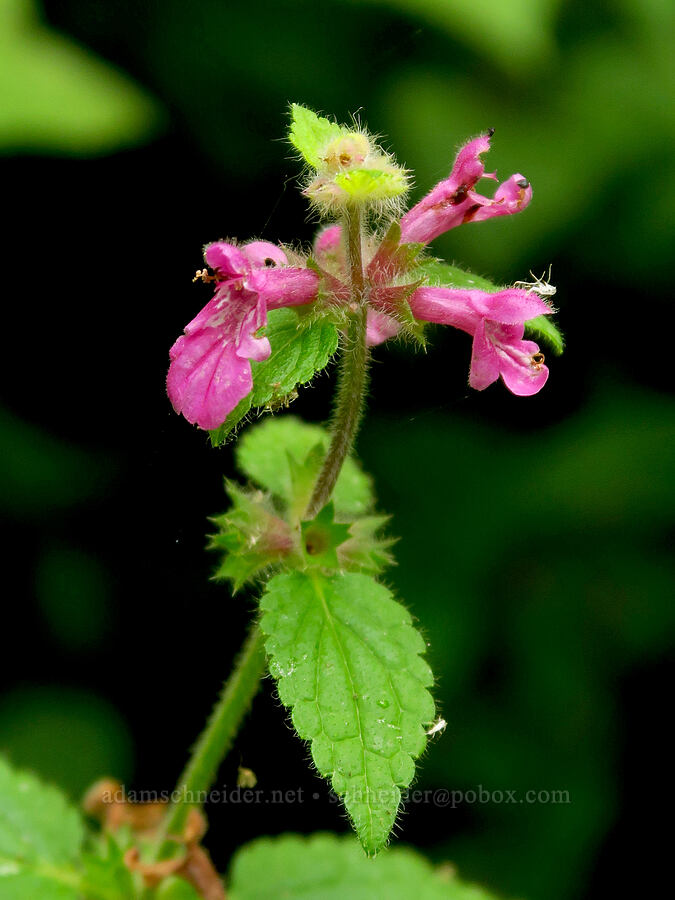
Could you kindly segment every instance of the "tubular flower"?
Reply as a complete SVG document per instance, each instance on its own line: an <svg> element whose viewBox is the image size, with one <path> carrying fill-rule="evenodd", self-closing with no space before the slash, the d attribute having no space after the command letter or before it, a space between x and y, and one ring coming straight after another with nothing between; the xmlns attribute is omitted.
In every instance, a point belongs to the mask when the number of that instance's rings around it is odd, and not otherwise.
<svg viewBox="0 0 675 900"><path fill-rule="evenodd" d="M353 222L356 209L361 221L368 221L366 214L389 212L390 224L384 235L362 234L359 298L368 305L366 340L369 346L380 344L403 332L422 342L422 322L446 324L469 333L474 341L468 384L480 391L501 377L510 392L526 397L541 390L549 373L536 343L524 339L526 322L554 312L543 298L556 290L541 281L495 292L464 288L477 283L460 270L423 257L421 245L462 224L517 213L529 205L533 190L523 175L515 174L499 185L491 199L477 192L476 185L482 177L497 180L495 173L486 173L482 157L490 148L491 130L467 142L459 151L449 175L398 220L392 216L407 187L407 174L364 133L349 131L296 106L292 141L314 172L305 191L319 211ZM280 246L256 241L239 246L221 241L206 246L205 261L214 274L197 273L203 280L214 282L215 295L190 323L170 351L171 363L166 384L174 409L205 430L217 429L253 388L251 362L267 359L271 353L270 341L261 331L267 323L267 311L286 306L315 305L304 324L305 329L326 319L334 329L342 329L356 308L344 226L333 222L318 232L310 259L293 253L292 264ZM328 202L331 190L340 201ZM442 286L428 286L439 278Z"/></svg>
<svg viewBox="0 0 675 900"><path fill-rule="evenodd" d="M289 266L285 252L271 243L255 241L241 247L224 242L216 242L205 247L206 264L215 271L213 277L200 272L201 277L215 282L215 295L189 324L170 350L171 362L167 379L167 390L174 409L189 421L204 429L215 429L252 389L251 360L263 360L270 356L271 350L268 339L257 334L267 321L267 310L309 303L317 297L319 280L317 274L308 269Z"/></svg>
<svg viewBox="0 0 675 900"><path fill-rule="evenodd" d="M521 174L515 174L499 186L492 200L475 192L474 187L481 178L497 179L494 173L486 174L481 156L490 149L492 130L468 142L460 149L450 175L438 184L418 203L401 218L401 239L405 242L427 243L439 235L466 222L479 222L493 217L512 214L520 211L528 205L532 196L532 190L528 181Z"/></svg>
<svg viewBox="0 0 675 900"><path fill-rule="evenodd" d="M471 334L473 338L473 347L469 383L475 390L482 390L501 376L508 389L515 395L528 396L537 393L548 379L548 369L536 343L523 339L525 322L540 315L550 314L552 310L545 301L535 294L522 289L509 289L490 294L479 290L456 290L447 288L421 287L412 294L409 301L413 314L420 320L450 325Z"/></svg>

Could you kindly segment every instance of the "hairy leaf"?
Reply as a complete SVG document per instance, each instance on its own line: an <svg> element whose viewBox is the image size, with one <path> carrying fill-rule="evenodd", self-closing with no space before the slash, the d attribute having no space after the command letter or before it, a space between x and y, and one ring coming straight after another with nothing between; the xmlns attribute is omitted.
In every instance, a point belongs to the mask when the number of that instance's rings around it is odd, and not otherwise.
<svg viewBox="0 0 675 900"><path fill-rule="evenodd" d="M480 888L462 883L451 868L443 867L435 869L429 861L409 848L393 848L374 860L366 860L354 839L328 834L317 834L307 838L294 835L259 839L241 848L233 860L229 879L231 900L308 900L371 900L375 898L398 900L491 900L491 895Z"/></svg>
<svg viewBox="0 0 675 900"><path fill-rule="evenodd" d="M291 309L270 310L265 333L270 342L272 352L268 359L251 363L254 390L238 404L219 428L210 432L212 444L216 446L222 443L252 407L283 405L296 386L307 383L319 371L325 368L338 346L338 335L336 327L332 322L324 320L304 321Z"/></svg>
<svg viewBox="0 0 675 900"><path fill-rule="evenodd" d="M331 141L342 136L346 130L341 126L325 118L298 104L291 104L291 125L289 135L290 142L300 153L309 165L315 168L319 168L321 164L321 153Z"/></svg>
<svg viewBox="0 0 675 900"><path fill-rule="evenodd" d="M386 588L367 575L354 573L326 576L314 571L278 575L271 580L261 602L261 628L267 637L266 648L270 656L270 673L277 679L280 700L292 710L293 723L300 737L311 742L311 754L320 774L330 779L334 791L342 798L365 851L372 856L387 843L401 800L400 788L409 785L415 772L414 761L427 745L424 725L434 718L434 703L428 689L434 679L428 666L421 656L425 649L424 641L412 625L410 615Z"/></svg>
<svg viewBox="0 0 675 900"><path fill-rule="evenodd" d="M561 332L549 316L543 315L530 320L525 323L525 336L544 344L556 355L562 355L564 348L564 339Z"/></svg>
<svg viewBox="0 0 675 900"><path fill-rule="evenodd" d="M308 502L314 482L330 440L328 433L318 426L305 423L295 417L285 416L277 419L268 419L244 434L235 451L238 467L261 487L269 491L291 506L301 515ZM342 468L332 499L337 513L344 516L361 515L371 508L373 501L371 480L350 457Z"/></svg>
<svg viewBox="0 0 675 900"><path fill-rule="evenodd" d="M452 265L434 259L425 261L411 273L418 277L425 277L429 285L461 289L477 289L488 292L494 292L504 289L487 279Z"/></svg>

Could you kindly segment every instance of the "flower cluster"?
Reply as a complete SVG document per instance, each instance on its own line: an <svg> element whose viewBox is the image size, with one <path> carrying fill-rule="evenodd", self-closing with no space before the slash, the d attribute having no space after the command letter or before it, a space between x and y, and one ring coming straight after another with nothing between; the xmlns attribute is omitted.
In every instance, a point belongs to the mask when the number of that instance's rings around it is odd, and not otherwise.
<svg viewBox="0 0 675 900"><path fill-rule="evenodd" d="M500 377L511 392L525 397L541 390L549 374L537 344L524 338L525 322L553 311L534 288L510 288L494 292L428 284L420 249L437 236L459 225L517 213L529 204L533 191L524 176L515 174L498 186L492 198L475 190L481 178L497 179L495 174L485 172L482 156L490 149L491 131L468 142L459 152L450 174L388 229L384 237L366 236L363 242L364 272L368 302L368 344L375 345L392 338L415 321L447 324L470 334L474 342L468 384L481 391ZM256 241L239 246L221 241L206 246L205 259L213 274L197 273L215 285L215 294L172 347L167 389L175 410L203 429L216 429L253 387L251 362L268 358L272 349L263 332L269 310L290 306L312 306L316 315L335 315L336 308L349 308L351 292L343 225L333 223L318 233L311 258L293 256L274 244ZM341 203L360 202L369 192L379 201L407 188L405 178L387 158L376 155L367 139L359 133L330 137L321 156L322 168L305 191L315 204L322 203L335 215Z"/></svg>

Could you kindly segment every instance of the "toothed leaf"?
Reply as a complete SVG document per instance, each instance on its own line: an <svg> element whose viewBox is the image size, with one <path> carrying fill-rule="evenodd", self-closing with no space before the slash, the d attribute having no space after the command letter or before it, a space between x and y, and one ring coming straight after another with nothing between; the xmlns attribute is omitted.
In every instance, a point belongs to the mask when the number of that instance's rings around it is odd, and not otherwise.
<svg viewBox="0 0 675 900"><path fill-rule="evenodd" d="M316 373L324 369L335 352L338 344L338 334L335 324L326 320L304 321L292 309L277 309L269 312L267 325L264 332L270 342L272 352L268 359L251 363L253 390L238 405L219 428L210 432L212 445L219 446L253 407L283 405L296 387L310 381Z"/></svg>
<svg viewBox="0 0 675 900"><path fill-rule="evenodd" d="M346 132L343 127L323 117L319 116L309 109L297 104L292 104L291 109L292 116L289 137L291 143L300 153L309 165L318 169L322 164L321 153L331 141L342 136Z"/></svg>
<svg viewBox="0 0 675 900"><path fill-rule="evenodd" d="M262 599L261 628L265 634L271 674L277 679L280 700L292 710L292 720L299 736L311 742L311 755L320 774L331 780L333 791L342 798L366 854L375 855L387 842L399 808L402 787L409 785L415 773L414 761L426 747L425 725L434 719L434 702L428 690L433 680L430 669L421 656L425 649L424 640L412 626L410 614L385 588L367 575L354 573L326 576L314 571L279 575L272 578Z"/></svg>

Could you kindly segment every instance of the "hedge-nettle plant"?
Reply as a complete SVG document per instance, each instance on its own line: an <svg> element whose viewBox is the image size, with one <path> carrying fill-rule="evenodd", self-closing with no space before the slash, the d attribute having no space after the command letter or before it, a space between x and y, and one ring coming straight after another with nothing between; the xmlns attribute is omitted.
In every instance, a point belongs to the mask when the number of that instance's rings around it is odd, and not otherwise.
<svg viewBox="0 0 675 900"><path fill-rule="evenodd" d="M377 897L410 897L426 881L430 897L467 897L456 879L448 893L426 863L399 856L395 873L384 860L367 861L388 843L405 788L409 786L429 735L443 730L432 696L433 676L423 657L426 645L407 610L377 578L392 561L385 516L376 510L371 481L351 455L367 388L370 347L400 337L423 348L426 322L449 325L469 334L472 342L469 386L481 391L500 378L514 395L529 396L542 389L549 374L535 336L559 353L563 343L551 320L553 287L540 279L502 287L433 258L427 244L449 229L523 211L533 198L526 177L516 173L498 185L491 198L478 191L479 180L497 178L485 172L483 158L490 148L491 129L464 144L448 176L405 212L410 176L361 126L344 127L294 104L289 140L306 165L303 192L322 224L310 250L258 241L219 240L205 246L205 266L195 277L213 286L213 296L171 348L167 388L174 409L209 434L214 447L239 435L236 457L247 484L226 481L230 509L215 519L211 545L221 556L216 577L228 580L235 591L248 584L261 593L260 609L225 688L178 784L172 804L142 811L114 797L107 782L94 788L86 807L102 820L108 844L73 863L84 896L224 897L222 883L199 843L206 823L198 809L267 669L299 737L308 742L314 766L342 800L365 855L336 838L285 838L244 848L232 874L234 897L320 897L322 888L312 883L312 869L333 858L332 896L350 896L350 886L367 882L369 866L379 865ZM329 431L284 413L247 426L254 413L280 411L335 357L339 382ZM127 893L97 892L90 858L116 872Z"/></svg>

